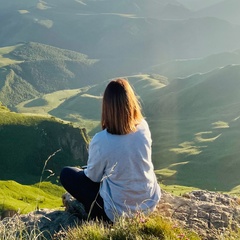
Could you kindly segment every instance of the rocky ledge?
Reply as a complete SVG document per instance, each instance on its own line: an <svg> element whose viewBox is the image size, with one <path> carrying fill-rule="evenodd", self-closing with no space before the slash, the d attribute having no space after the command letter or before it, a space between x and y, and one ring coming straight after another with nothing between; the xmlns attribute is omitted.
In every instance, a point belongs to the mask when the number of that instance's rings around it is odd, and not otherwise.
<svg viewBox="0 0 240 240"><path fill-rule="evenodd" d="M232 231L237 231L240 226L240 199L226 194L222 194L213 192L198 190L197 191L193 191L180 197L174 196L168 193L163 191L163 195L157 209L159 213L174 220L177 220L181 225L194 231L198 233L198 235L207 240L218 239L223 239L222 236L227 234Z"/></svg>
<svg viewBox="0 0 240 240"><path fill-rule="evenodd" d="M240 205L239 198L235 198L228 195L214 192L204 191L193 191L180 197L175 196L162 190L162 198L157 208L158 213L163 216L177 222L182 226L197 232L202 239L210 240L217 239L223 239L222 236L230 231L236 231L240 226ZM7 217L0 221L0 229L4 227L7 231L11 231L11 229L18 229L22 225L26 226L30 231L35 228L39 229L42 232L44 232L45 237L50 239L55 235L57 240L61 236L62 230L80 223L82 220L88 218L81 203L77 202L69 193L63 195L63 203L65 207L65 211L60 211L45 209L36 211L23 215L16 215L11 217Z"/></svg>

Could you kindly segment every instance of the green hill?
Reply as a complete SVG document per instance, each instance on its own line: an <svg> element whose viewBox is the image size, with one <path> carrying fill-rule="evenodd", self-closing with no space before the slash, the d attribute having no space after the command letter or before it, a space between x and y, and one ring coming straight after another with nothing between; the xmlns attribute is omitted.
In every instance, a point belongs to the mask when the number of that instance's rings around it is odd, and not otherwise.
<svg viewBox="0 0 240 240"><path fill-rule="evenodd" d="M178 59L168 62L161 64L155 65L148 69L146 69L147 72L152 73L156 73L161 74L169 78L169 79L180 78L185 78L191 75L193 75L199 73L205 73L213 70L217 68L223 67L227 65L236 64L240 64L240 51L238 50L237 50L233 52L228 52L220 53L208 56L209 57L194 59Z"/></svg>
<svg viewBox="0 0 240 240"><path fill-rule="evenodd" d="M185 120L186 118L195 119L205 118L210 119L227 118L228 120L235 117L238 113L236 106L239 101L239 91L240 83L239 79L240 73L240 65L230 65L223 68L216 69L205 74L199 74L193 75L187 78L181 78L171 81L168 86L160 91L158 96L161 101L155 102L155 100L152 101L152 108L147 112L151 115L162 114L165 118L169 118L173 113L178 114L178 118Z"/></svg>
<svg viewBox="0 0 240 240"><path fill-rule="evenodd" d="M2 53L2 63L5 65L0 68L0 75L2 80L0 86L0 100L7 106L12 107L21 102L30 99L41 96L41 94L59 90L76 88L87 85L94 82L95 78L92 76L96 75L95 70L91 67L98 61L96 60L89 59L86 55L79 53L41 44L37 43L26 43L6 48L0 48L0 53ZM98 77L98 79L101 79L100 73ZM11 63L9 65L9 60L13 61Z"/></svg>
<svg viewBox="0 0 240 240"><path fill-rule="evenodd" d="M194 186L204 189L230 191L240 183L239 175L237 171L239 163L238 153L239 153L238 139L239 137L238 124L240 97L240 65L234 65L215 70L206 74L198 74L185 79L178 79L171 81L169 85L159 90L158 98L152 96L151 108L148 106L146 114L150 120L150 124L154 141L153 150L154 148L153 157L156 168L161 170L158 171L161 180L167 184L171 184L178 183L179 185Z"/></svg>
<svg viewBox="0 0 240 240"><path fill-rule="evenodd" d="M0 112L0 146L1 150L0 155L0 162L1 166L0 170L1 180L6 180L11 179L26 184L39 182L43 170L42 180L46 179L52 174L51 180L56 183L61 169L65 165L79 166L86 163L87 157L87 141L84 130L79 128L75 128L70 125L49 117L44 117L32 115L28 115L11 112L4 107L1 107ZM46 168L50 171L43 171L45 163L47 163Z"/></svg>

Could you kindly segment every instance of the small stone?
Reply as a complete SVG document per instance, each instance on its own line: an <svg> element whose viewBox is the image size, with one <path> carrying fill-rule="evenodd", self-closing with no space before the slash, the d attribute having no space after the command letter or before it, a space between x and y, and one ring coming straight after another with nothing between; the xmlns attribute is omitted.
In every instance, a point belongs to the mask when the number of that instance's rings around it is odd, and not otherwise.
<svg viewBox="0 0 240 240"><path fill-rule="evenodd" d="M87 220L87 214L85 210L84 205L78 201L72 196L68 193L64 193L66 194L63 194L62 199L63 204L65 207L65 211L66 211L77 216L78 217L85 220L86 218Z"/></svg>

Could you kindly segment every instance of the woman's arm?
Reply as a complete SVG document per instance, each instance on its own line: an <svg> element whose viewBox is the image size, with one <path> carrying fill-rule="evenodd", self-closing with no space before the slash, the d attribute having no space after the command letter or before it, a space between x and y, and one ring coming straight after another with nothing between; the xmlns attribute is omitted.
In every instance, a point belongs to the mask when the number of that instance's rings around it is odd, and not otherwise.
<svg viewBox="0 0 240 240"><path fill-rule="evenodd" d="M101 148L100 143L101 139L97 138L99 137L95 135L91 142L90 141L89 150L89 155L88 159L87 168L85 169L84 170L85 175L93 181L96 182L101 182L101 181L103 177L106 163L105 162L103 157L101 153Z"/></svg>

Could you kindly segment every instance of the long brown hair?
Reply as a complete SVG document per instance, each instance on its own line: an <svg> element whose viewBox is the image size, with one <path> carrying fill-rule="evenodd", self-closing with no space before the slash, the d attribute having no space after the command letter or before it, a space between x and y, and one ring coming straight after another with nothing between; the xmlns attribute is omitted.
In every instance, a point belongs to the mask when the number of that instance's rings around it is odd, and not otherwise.
<svg viewBox="0 0 240 240"><path fill-rule="evenodd" d="M143 118L141 111L141 107L139 102L132 88L126 79L117 79L111 81L107 86L104 92L102 106L102 116L101 121L102 129L106 129L109 133L121 135L136 131L136 126Z"/></svg>

